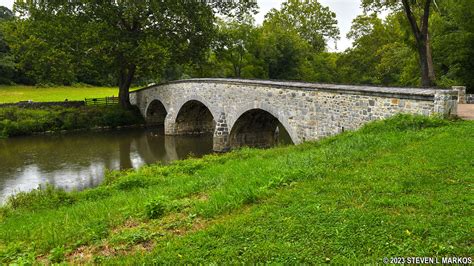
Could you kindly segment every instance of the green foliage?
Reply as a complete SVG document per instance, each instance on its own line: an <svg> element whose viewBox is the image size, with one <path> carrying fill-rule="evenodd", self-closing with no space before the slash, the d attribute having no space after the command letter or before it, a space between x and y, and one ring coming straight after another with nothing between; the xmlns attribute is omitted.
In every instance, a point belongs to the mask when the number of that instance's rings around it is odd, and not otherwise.
<svg viewBox="0 0 474 266"><path fill-rule="evenodd" d="M251 53L252 45L255 45L257 34L256 30L253 26L253 19L246 19L249 21L219 21L218 37L214 48L217 58L230 63L226 74L224 75L238 78L243 77L248 77L247 74L251 74L251 72L245 72L245 68L254 63L255 59L254 55Z"/></svg>
<svg viewBox="0 0 474 266"><path fill-rule="evenodd" d="M467 86L469 92L474 93L474 78L472 74L474 70L474 63L472 59L474 55L474 2L468 0L450 1L440 1L439 6L440 12L433 14L430 20L432 27L431 33L433 50L433 58L437 72L439 84L445 87L462 84Z"/></svg>
<svg viewBox="0 0 474 266"><path fill-rule="evenodd" d="M339 68L339 78L343 83L396 85L409 86L415 86L419 85L419 66L417 57L415 51L411 46L407 45L406 33L408 29L402 13L395 13L388 16L384 22L374 14L368 15L361 15L354 19L351 29L347 36L353 39L353 48L348 50L342 54L338 60L337 64Z"/></svg>
<svg viewBox="0 0 474 266"><path fill-rule="evenodd" d="M159 197L161 198L156 198L146 203L144 212L145 216L149 219L156 219L162 217L165 213L167 209L168 204L168 200L164 197Z"/></svg>
<svg viewBox="0 0 474 266"><path fill-rule="evenodd" d="M43 85L84 83L99 85L117 85L118 76L122 77L122 88L129 86L129 81L142 85L171 80L198 77L230 77L295 80L338 83L402 86L419 86L421 82L419 57L415 38L400 0L363 0L360 5L367 12L355 19L348 37L353 40L353 47L341 53L327 52L327 42L338 39L339 32L334 12L323 6L317 1L292 1L284 2L279 9L272 9L267 15L262 26L257 26L250 15L256 6L252 1L213 1L206 3L198 1L191 3L171 2L163 4L144 2L130 4L122 3L96 3L92 1L48 4L41 2L22 1L16 4L18 17L12 17L13 13L3 10L6 18L0 21L0 83L19 83ZM474 41L472 25L472 0L446 0L432 5L430 20L430 40L438 86L466 85L471 92L474 82L472 77ZM425 0L419 1L408 1L415 17L421 17ZM391 13L382 22L373 12L387 10ZM182 24L170 23L165 13L182 19ZM217 12L224 13L222 19L213 15Z"/></svg>
<svg viewBox="0 0 474 266"><path fill-rule="evenodd" d="M50 251L50 256L49 254L48 258L52 263L59 263L63 261L64 261L65 257L66 249L62 246L54 248Z"/></svg>
<svg viewBox="0 0 474 266"><path fill-rule="evenodd" d="M143 123L141 116L135 111L130 111L124 110L118 107L89 107L75 108L53 107L38 109L26 109L15 107L8 107L6 108L0 108L0 136L4 137L26 135L42 132L49 131L71 130L76 129L90 129L96 127L114 127L139 124Z"/></svg>
<svg viewBox="0 0 474 266"><path fill-rule="evenodd" d="M8 20L13 18L14 17L14 13L10 10L7 8L3 6L0 6L0 21L3 20Z"/></svg>
<svg viewBox="0 0 474 266"><path fill-rule="evenodd" d="M327 7L322 6L317 0L303 1L291 0L287 2L283 2L280 10L273 9L267 14L265 23L270 23L274 24L274 28L293 29L297 32L299 36L308 42L314 50L320 52L325 50L326 46L326 42L330 39L336 40L339 39L339 30L337 26L336 14Z"/></svg>
<svg viewBox="0 0 474 266"><path fill-rule="evenodd" d="M5 29L14 15L12 11L5 7L0 6L0 84L9 84L13 79L14 75L16 71L16 64L13 56L10 52L10 48L6 41L4 36L5 34Z"/></svg>
<svg viewBox="0 0 474 266"><path fill-rule="evenodd" d="M0 261L10 261L18 265L35 265L36 258L35 254L33 250L34 249L31 245L28 249L23 247L18 243L13 243L15 244L10 244L6 247L2 247L2 249L0 249Z"/></svg>
<svg viewBox="0 0 474 266"><path fill-rule="evenodd" d="M22 209L35 210L57 208L64 205L69 205L73 203L76 199L74 196L68 193L61 189L56 188L48 183L45 187L40 187L29 192L21 192L14 195L8 198L6 205L13 209Z"/></svg>
<svg viewBox="0 0 474 266"><path fill-rule="evenodd" d="M152 233L142 228L130 228L132 229L125 230L119 234L116 235L112 237L110 241L111 243L116 245L118 244L122 244L127 246L131 246L139 244L144 243L151 240L155 237L156 233Z"/></svg>
<svg viewBox="0 0 474 266"><path fill-rule="evenodd" d="M132 174L124 178L117 180L116 185L117 189L122 190L129 190L137 188L144 188L152 184L152 180L148 180L143 178L140 176Z"/></svg>
<svg viewBox="0 0 474 266"><path fill-rule="evenodd" d="M152 1L122 2L102 2L90 1L54 2L20 1L14 6L19 15L17 25L11 31L13 49L20 60L21 67L34 83L45 82L44 76L53 83L68 84L75 82L90 82L89 79L106 75L116 77L118 81L120 102L124 107L129 108L129 89L135 77L142 81L155 80L152 76L162 71L170 60L179 63L185 63L202 58L204 52L209 46L215 34L214 24L217 13L238 17L254 9L256 3L249 1L214 1L210 2L196 1L187 2L177 1L156 2ZM93 66L91 71L86 70L88 66ZM39 52L46 49L46 53Z"/></svg>
<svg viewBox="0 0 474 266"><path fill-rule="evenodd" d="M399 114L392 119L378 121L368 124L361 129L362 132L368 132L372 133L393 131L394 132L400 132L410 130L421 130L427 128L444 126L449 124L449 121L438 117L429 117L418 115Z"/></svg>

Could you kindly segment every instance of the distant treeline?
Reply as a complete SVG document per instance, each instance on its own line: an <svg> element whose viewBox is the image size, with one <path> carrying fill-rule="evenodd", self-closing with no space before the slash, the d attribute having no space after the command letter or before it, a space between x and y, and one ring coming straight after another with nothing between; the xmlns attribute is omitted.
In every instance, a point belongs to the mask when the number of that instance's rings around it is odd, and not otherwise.
<svg viewBox="0 0 474 266"><path fill-rule="evenodd" d="M146 58L148 51L161 55L158 63L154 62L152 71L145 71L147 64L137 66L133 81L137 85L194 77L224 77L293 80L317 82L406 86L420 86L420 67L414 38L403 10L393 9L383 21L373 13L366 13L355 18L348 36L353 42L353 47L343 52L328 52L328 43L338 39L339 35L335 14L315 1L288 1L279 10L273 9L267 14L262 25L255 25L251 14L230 19L218 19L208 31L205 48L195 52L187 52L185 56L191 60L177 60L167 46L159 44L138 50L134 56ZM5 84L15 83L37 85L69 85L75 83L83 83L95 85L114 86L119 83L118 75L111 70L114 63L103 51L116 45L113 37L98 50L90 44L101 31L83 27L80 20L59 13L42 20L38 14L30 13L25 15L26 8L18 4L16 14L0 6L0 83ZM465 85L472 91L474 86L474 0L443 0L433 6L429 21L429 37L437 86Z"/></svg>

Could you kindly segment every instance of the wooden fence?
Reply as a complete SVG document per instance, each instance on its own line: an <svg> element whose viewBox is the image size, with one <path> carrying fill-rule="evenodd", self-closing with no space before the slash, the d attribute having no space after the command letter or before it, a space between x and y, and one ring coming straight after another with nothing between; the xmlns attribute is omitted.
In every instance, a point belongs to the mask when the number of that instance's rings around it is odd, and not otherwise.
<svg viewBox="0 0 474 266"><path fill-rule="evenodd" d="M119 100L118 97L111 96L113 97L97 98L85 98L84 101L86 106L95 105L117 105L119 104Z"/></svg>

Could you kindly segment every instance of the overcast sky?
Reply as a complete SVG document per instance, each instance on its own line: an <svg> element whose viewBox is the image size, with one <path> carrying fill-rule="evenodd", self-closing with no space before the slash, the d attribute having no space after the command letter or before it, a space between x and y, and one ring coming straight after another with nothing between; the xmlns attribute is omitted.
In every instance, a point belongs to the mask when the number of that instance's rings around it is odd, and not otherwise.
<svg viewBox="0 0 474 266"><path fill-rule="evenodd" d="M336 13L339 28L341 33L340 37L341 37L337 44L337 51L342 51L351 46L351 40L346 39L346 35L350 28L352 20L358 15L362 13L360 6L360 0L319 0L320 3L325 6L329 6L332 11ZM257 0L260 10L259 14L257 14L256 19L257 24L261 24L266 13L272 8L279 8L284 0ZM0 0L0 4L9 8L12 8L14 0ZM330 42L330 50L334 52L334 44Z"/></svg>

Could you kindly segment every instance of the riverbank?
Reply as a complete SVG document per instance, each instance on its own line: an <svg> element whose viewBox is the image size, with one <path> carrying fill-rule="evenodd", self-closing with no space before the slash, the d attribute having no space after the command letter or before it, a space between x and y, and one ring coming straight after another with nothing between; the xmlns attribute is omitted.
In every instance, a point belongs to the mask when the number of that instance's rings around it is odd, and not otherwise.
<svg viewBox="0 0 474 266"><path fill-rule="evenodd" d="M472 256L472 197L468 188L472 183L472 148L474 144L474 122L462 121L453 122L434 118L399 116L390 120L374 122L355 132L349 132L317 142L265 150L245 149L221 155L213 155L176 162L168 166L151 165L136 171L112 172L107 174L105 182L99 187L81 192L66 193L52 188L19 194L0 210L0 261L4 263L37 261L41 263L53 262L129 264L156 263L294 262L317 263L382 263L383 257L446 257Z"/></svg>
<svg viewBox="0 0 474 266"><path fill-rule="evenodd" d="M6 107L0 108L0 138L29 135L41 133L47 133L98 128L113 128L145 124L138 111L123 110L118 106L86 106L75 108L56 106L51 106L38 109L33 109L14 107Z"/></svg>

